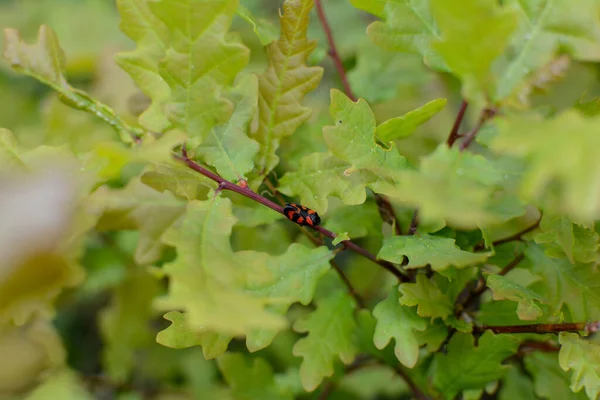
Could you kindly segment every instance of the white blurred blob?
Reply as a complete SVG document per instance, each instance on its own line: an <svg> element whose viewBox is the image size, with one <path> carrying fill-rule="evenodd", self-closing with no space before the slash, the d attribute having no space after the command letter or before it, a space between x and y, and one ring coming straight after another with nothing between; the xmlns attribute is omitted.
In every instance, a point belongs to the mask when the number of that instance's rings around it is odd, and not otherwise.
<svg viewBox="0 0 600 400"><path fill-rule="evenodd" d="M10 272L12 268L35 253L53 250L70 223L75 193L75 188L72 182L64 175L55 171L38 174L20 174L0 175L0 281Z"/></svg>

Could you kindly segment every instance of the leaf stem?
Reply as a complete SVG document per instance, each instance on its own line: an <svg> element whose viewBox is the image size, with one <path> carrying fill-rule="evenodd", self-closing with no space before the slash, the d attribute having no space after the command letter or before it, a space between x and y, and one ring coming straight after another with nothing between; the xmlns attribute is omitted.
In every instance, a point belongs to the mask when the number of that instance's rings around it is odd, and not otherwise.
<svg viewBox="0 0 600 400"><path fill-rule="evenodd" d="M511 242L516 241L520 241L524 235L531 232L539 227L542 217L542 212L536 222L530 226L516 233L505 238L499 239L492 242L492 244L494 247ZM478 251L483 250L485 246L484 242L480 242L474 247L474 251Z"/></svg>
<svg viewBox="0 0 600 400"><path fill-rule="evenodd" d="M315 0L315 5L318 17L319 20L325 33L329 48L328 53L334 64L341 80L346 94L354 103L358 100L353 93L351 88L342 62L337 49L331 28L329 24L320 0Z"/></svg>
<svg viewBox="0 0 600 400"><path fill-rule="evenodd" d="M474 327L474 332L478 333L482 333L487 330L491 330L493 333L500 334L527 333L543 334L565 332L578 332L583 331L589 334L600 330L600 321L594 321L596 322L585 323L587 322L569 323L545 324L511 325L513 326L500 326L480 325Z"/></svg>
<svg viewBox="0 0 600 400"><path fill-rule="evenodd" d="M283 207L264 197L254 192L248 187L243 187L235 184L206 169L189 158L185 147L183 147L181 154L174 154L175 158L185 163L191 169L218 183L218 191L227 190L235 192L251 199L268 207L283 215ZM379 265L390 272L401 282L405 282L409 279L401 273L393 264L384 260L380 260L374 255L367 250L353 242L348 240L340 242L344 247L357 253ZM336 234L320 226L312 227L312 229L331 239L335 239Z"/></svg>
<svg viewBox="0 0 600 400"><path fill-rule="evenodd" d="M412 235L411 236L415 234L417 230L419 222L419 211L417 207L414 212L412 217L411 220L410 226L408 230L408 235Z"/></svg>
<svg viewBox="0 0 600 400"><path fill-rule="evenodd" d="M466 110L468 106L468 102L466 100L462 100L459 110L452 128L447 140L447 146L452 147L454 143L460 136L458 133L460 126L465 114Z"/></svg>
<svg viewBox="0 0 600 400"><path fill-rule="evenodd" d="M496 114L497 110L492 108L486 108L482 110L479 120L476 125L472 130L465 134L465 138L460 145L460 151L463 151L469 147L472 143L482 127L489 119L493 118Z"/></svg>

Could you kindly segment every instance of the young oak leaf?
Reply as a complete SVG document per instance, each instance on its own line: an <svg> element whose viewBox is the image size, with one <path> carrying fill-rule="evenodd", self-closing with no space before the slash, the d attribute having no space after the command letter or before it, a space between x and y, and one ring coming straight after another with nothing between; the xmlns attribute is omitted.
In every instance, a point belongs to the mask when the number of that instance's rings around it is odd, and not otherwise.
<svg viewBox="0 0 600 400"><path fill-rule="evenodd" d="M165 246L162 242L161 237L166 230L185 212L185 203L169 192L159 192L144 184L137 178L131 180L125 188L119 189L114 189L104 186L95 191L90 197L89 201L104 212L97 224L98 231L110 231L128 229L139 229L140 236L135 254L135 261L140 264L147 264L157 261L160 257Z"/></svg>
<svg viewBox="0 0 600 400"><path fill-rule="evenodd" d="M368 27L367 32L372 41L379 46L387 50L420 54L423 58L425 63L431 68L443 71L449 71L439 53L433 48L432 44L435 40L440 38L440 33L431 13L430 0L387 0L374 2L370 0L352 0L352 4L359 8L383 18L386 22L378 21L374 22Z"/></svg>
<svg viewBox="0 0 600 400"><path fill-rule="evenodd" d="M600 6L595 0L581 0L575 8L570 0L509 0L502 3L507 7L515 11L518 17L518 28L511 40L507 59L498 66L498 81L494 95L494 100L501 100L514 93L526 77L550 63L559 48L562 53L569 53L575 60L590 61L598 61L600 57L600 32L598 28L596 16ZM572 29L572 22L577 21L577 29Z"/></svg>
<svg viewBox="0 0 600 400"><path fill-rule="evenodd" d="M541 246L530 243L525 252L526 256L531 262L531 272L539 276L540 280L531 285L530 289L544 297L554 313L559 313L566 306L572 321L596 320L600 319L600 293L596 289L600 284L600 276L597 265L593 263L579 263L571 264L566 258L548 258Z"/></svg>
<svg viewBox="0 0 600 400"><path fill-rule="evenodd" d="M580 262L586 263L598 261L598 250L600 237L598 233L594 231L573 223L567 217L545 213L540 222L540 232L535 235L534 239L536 243L542 243L546 245L546 254L551 257L558 258L562 258L566 256L571 263Z"/></svg>
<svg viewBox="0 0 600 400"><path fill-rule="evenodd" d="M170 310L177 309L186 311L186 320L190 328L196 330L200 329L225 335L242 335L257 329L279 329L285 326L285 319L270 312L264 308L271 303L268 298L258 298L246 292L244 287L247 276L253 274L256 280L268 274L264 266L248 262L247 256L242 258L232 251L230 241L232 228L236 221L232 214L231 200L210 194L207 201L193 201L188 204L187 210L178 223L166 232L162 238L165 243L174 247L177 251L177 258L163 267L165 273L169 278L169 293L156 301L158 308Z"/></svg>
<svg viewBox="0 0 600 400"><path fill-rule="evenodd" d="M171 321L171 325L157 334L156 339L157 343L167 347L178 349L186 348L198 345L202 347L203 354L206 360L217 358L226 352L229 343L233 337L207 331L201 328L194 330L191 329L186 321L186 314L176 311L170 311L163 316L166 320Z"/></svg>
<svg viewBox="0 0 600 400"><path fill-rule="evenodd" d="M435 283L422 274L417 275L416 283L402 283L399 287L399 291L403 294L399 301L401 305L412 306L418 306L417 311L418 315L423 317L440 318L444 319L448 316L452 314L454 306L448 295L440 290Z"/></svg>
<svg viewBox="0 0 600 400"><path fill-rule="evenodd" d="M385 143L387 143L393 140L405 138L413 134L417 127L428 121L445 107L447 100L442 98L432 100L424 105L399 117L392 118L378 125L376 129L376 135L378 139Z"/></svg>
<svg viewBox="0 0 600 400"><path fill-rule="evenodd" d="M333 366L334 361L338 358L346 364L350 363L354 358L357 350L354 341L354 332L356 328L356 322L353 315L355 303L347 293L340 291L334 291L324 298L317 302L316 310L304 318L297 321L294 325L294 329L299 332L308 332L308 335L298 340L294 346L293 355L304 358L300 368L300 373L302 384L305 390L312 391L321 383L324 378L332 375L334 371Z"/></svg>
<svg viewBox="0 0 600 400"><path fill-rule="evenodd" d="M432 373L434 386L449 400L454 399L457 394L464 390L475 389L482 389L489 383L501 378L507 371L508 367L502 364L505 359L517 351L519 343L517 339L508 335L495 335L487 330L479 339L476 348L472 334L463 333L455 333L449 341L447 354L439 353L435 355Z"/></svg>
<svg viewBox="0 0 600 400"><path fill-rule="evenodd" d="M257 297L267 297L275 303L268 307L270 311L284 316L290 306L297 301L306 306L312 301L316 286L319 280L329 269L329 262L335 254L323 246L314 249L310 249L298 244L292 244L285 253L279 256L272 256L268 254L251 251L238 252L236 255L252 262L264 265L269 273L269 278L256 281L249 274L245 287L246 291ZM257 351L270 345L277 331L266 327L250 332L247 336L246 342L248 349L252 352Z"/></svg>
<svg viewBox="0 0 600 400"><path fill-rule="evenodd" d="M148 322L155 316L156 312L152 307L152 301L161 291L160 281L143 269L131 268L125 280L114 290L110 305L102 310L99 317L99 324L103 342L103 360L106 372L111 379L118 382L126 381L130 377L135 365L136 355L140 349L151 344L154 340L153 332L148 329Z"/></svg>
<svg viewBox="0 0 600 400"><path fill-rule="evenodd" d="M232 394L232 398L238 399L259 400L293 400L294 396L286 388L280 387L270 364L262 358L254 358L250 361L242 353L227 353L218 358L217 363L220 370L226 382L231 389Z"/></svg>
<svg viewBox="0 0 600 400"><path fill-rule="evenodd" d="M517 16L511 8L499 6L495 1L467 0L459 2L451 2L444 0L431 0L431 6L435 21L441 32L441 39L435 41L432 46L441 56L452 72L462 80L465 97L469 99L481 98L491 92L490 83L491 68L492 64L504 51L510 40L512 34L517 27ZM469 37L469 46L464 46L464 40Z"/></svg>
<svg viewBox="0 0 600 400"><path fill-rule="evenodd" d="M386 149L378 145L375 141L376 123L374 114L365 100L360 99L355 103L339 90L331 89L331 99L330 114L335 122L335 126L328 126L323 129L324 140L334 155L349 164L348 168L345 173L347 175L353 172L366 171L373 174L382 181L371 184L380 187L386 187L386 181L391 181L398 172L409 168L406 159L400 155L394 143L390 143L390 148Z"/></svg>
<svg viewBox="0 0 600 400"><path fill-rule="evenodd" d="M575 393L569 388L570 380L568 373L562 370L558 361L558 354L555 352L541 352L537 351L527 355L523 358L526 370L533 377L535 393L541 398L546 399L559 399L590 400L583 390Z"/></svg>
<svg viewBox="0 0 600 400"><path fill-rule="evenodd" d="M266 176L277 164L279 160L276 153L282 139L293 134L296 130L310 115L311 111L308 107L302 106L301 102L305 95L317 87L323 74L323 69L319 67L308 67L306 63L309 56L316 46L315 42L307 38L307 32L309 21L309 15L313 5L313 0L286 0L283 6L283 14L280 18L281 28L281 37L266 48L269 65L267 69L259 78L259 122L258 129L252 137L259 142L261 147L256 158L256 166L261 177Z"/></svg>
<svg viewBox="0 0 600 400"><path fill-rule="evenodd" d="M518 303L517 310L517 314L521 320L534 320L542 316L543 312L537 303L544 303L544 298L533 291L514 282L507 277L496 274L491 274L486 281L486 286L492 290L494 300L502 300L507 299Z"/></svg>
<svg viewBox="0 0 600 400"><path fill-rule="evenodd" d="M119 54L116 59L120 67L127 71L143 92L152 99L152 104L140 117L140 123L153 132L161 132L172 126L179 128L201 141L214 125L226 122L231 112L231 102L220 95L221 89L232 84L237 74L248 64L249 50L242 44L229 38L228 31L239 0L217 0L213 1L179 0L150 2L145 0L118 0L117 4L121 17L121 30L137 44L135 51Z"/></svg>
<svg viewBox="0 0 600 400"><path fill-rule="evenodd" d="M454 239L423 234L419 236L394 236L386 238L380 251L377 257L395 263L402 263L405 255L409 260L405 268L416 268L423 267L429 264L435 271L443 271L452 266L459 268L483 262L492 254L487 252L473 253L461 250L455 243Z"/></svg>
<svg viewBox="0 0 600 400"><path fill-rule="evenodd" d="M598 344L589 342L584 340L576 333L566 333L564 332L559 334L559 342L561 346L559 353L559 365L565 371L572 370L571 383L570 389L576 393L585 387L585 392L590 399L596 399L600 393L600 347Z"/></svg>
<svg viewBox="0 0 600 400"><path fill-rule="evenodd" d="M214 166L218 174L225 179L235 181L245 178L247 173L254 168L254 158L259 148L259 144L247 136L250 124L256 113L258 97L258 82L255 75L246 75L232 91L231 96L235 104L235 108L229 122L222 126L214 127L206 139L196 150L198 156L209 165Z"/></svg>
<svg viewBox="0 0 600 400"><path fill-rule="evenodd" d="M490 147L497 152L522 158L526 163L521 182L521 194L529 200L546 202L550 203L549 212L566 213L573 221L588 221L600 218L600 194L597 183L600 179L600 157L597 157L596 149L600 146L600 137L597 133L600 128L600 116L586 118L577 111L568 110L551 119L543 119L538 116L521 116L505 117L498 120L498 135L492 140Z"/></svg>
<svg viewBox="0 0 600 400"><path fill-rule="evenodd" d="M416 309L402 305L399 300L398 287L393 287L390 293L386 299L377 304L373 310L373 315L376 319L377 323L373 337L373 341L376 347L381 350L385 348L393 338L395 342L394 352L398 360L404 365L410 368L414 367L418 361L419 351L419 341L416 332L424 332L428 325L427 320L417 315Z"/></svg>
<svg viewBox="0 0 600 400"><path fill-rule="evenodd" d="M105 121L118 132L123 142L129 143L133 141L132 134L140 136L145 132L138 128L131 127L118 117L111 108L93 99L85 92L74 88L69 84L63 74L66 61L64 53L53 30L45 24L39 28L37 43L30 45L26 44L17 30L9 28L4 30L4 38L5 44L3 56L14 70L30 76L49 86L57 92L61 101L74 108L85 111Z"/></svg>
<svg viewBox="0 0 600 400"><path fill-rule="evenodd" d="M325 213L328 208L328 196L336 196L346 205L356 205L364 203L366 196L365 186L361 174L352 174L348 177L343 173L349 168L347 163L327 153L313 153L301 158L299 170L292 172L287 172L279 181L279 191L289 196L299 196L301 203L321 213Z"/></svg>
<svg viewBox="0 0 600 400"><path fill-rule="evenodd" d="M471 229L493 224L508 220L524 213L525 209L511 187L520 172L504 160L490 160L480 155L460 151L455 148L450 148L444 143L433 152L422 159L418 171L411 170L399 171L396 177L397 184L385 193L401 203L419 208L419 217L423 223L435 223L442 219L449 225L465 229Z"/></svg>

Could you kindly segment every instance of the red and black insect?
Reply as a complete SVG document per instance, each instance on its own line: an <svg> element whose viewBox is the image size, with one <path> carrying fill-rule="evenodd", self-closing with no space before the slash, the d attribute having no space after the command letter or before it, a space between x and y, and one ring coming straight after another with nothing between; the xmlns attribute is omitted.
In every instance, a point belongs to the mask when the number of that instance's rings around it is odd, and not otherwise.
<svg viewBox="0 0 600 400"><path fill-rule="evenodd" d="M287 203L283 211L284 215L289 219L294 222L302 226L310 225L314 227L319 225L321 221L319 215L313 210L301 205L293 203Z"/></svg>

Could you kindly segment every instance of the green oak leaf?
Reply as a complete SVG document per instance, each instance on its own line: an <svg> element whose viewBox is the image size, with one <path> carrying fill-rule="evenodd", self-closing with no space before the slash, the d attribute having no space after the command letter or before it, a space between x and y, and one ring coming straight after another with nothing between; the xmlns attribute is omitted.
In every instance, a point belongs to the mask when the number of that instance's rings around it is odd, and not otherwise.
<svg viewBox="0 0 600 400"><path fill-rule="evenodd" d="M149 2L145 0L118 0L117 4L121 17L120 29L137 44L135 50L117 55L116 61L133 79L143 92L152 99L152 104L140 117L140 123L150 131L161 132L174 125L200 141L216 123L225 123L231 112L231 103L220 94L223 88L231 85L237 74L248 64L249 50L241 43L232 38L227 34L238 5L238 0L217 0L208 2L195 0L176 0Z"/></svg>
<svg viewBox="0 0 600 400"><path fill-rule="evenodd" d="M112 189L107 186L101 187L92 194L89 200L104 212L97 224L97 230L102 231L111 231L127 229L137 229L141 234L135 254L135 261L140 264L147 264L155 262L160 258L165 247L161 239L162 234L185 212L185 203L169 192L159 192L150 187L143 184L138 178L131 180L124 189Z"/></svg>
<svg viewBox="0 0 600 400"><path fill-rule="evenodd" d="M367 171L373 174L382 181L389 181L400 171L408 168L407 161L397 150L393 142L387 150L375 142L376 124L375 117L369 105L361 98L355 103L339 90L331 89L331 98L330 113L334 121L335 126L328 126L323 129L323 135L327 145L335 156L348 163L348 168L345 172L345 176L362 171ZM383 183L377 181L377 186Z"/></svg>
<svg viewBox="0 0 600 400"><path fill-rule="evenodd" d="M528 288L522 286L508 278L497 274L491 274L486 281L486 286L492 290L494 300L502 300L507 299L518 303L517 314L521 320L534 320L542 316L543 312L538 303L544 303L544 298Z"/></svg>
<svg viewBox="0 0 600 400"><path fill-rule="evenodd" d="M254 168L254 158L260 148L257 142L249 138L247 133L251 122L256 113L258 97L258 81L255 75L248 75L242 79L232 92L231 96L235 104L235 108L229 121L224 125L213 128L202 144L194 150L200 159L209 165L214 166L218 174L225 179L232 181L243 179Z"/></svg>
<svg viewBox="0 0 600 400"><path fill-rule="evenodd" d="M526 163L521 185L521 194L529 200L542 202L550 212L565 213L574 221L588 221L600 218L600 202L596 183L600 178L600 159L594 150L600 146L600 136L596 135L600 127L600 116L587 118L573 110L567 110L550 119L543 119L538 116L514 116L501 118L497 121L498 133L489 145L494 151L522 158Z"/></svg>
<svg viewBox="0 0 600 400"><path fill-rule="evenodd" d="M217 183L192 170L184 164L159 163L149 165L139 179L142 183L160 192L168 191L178 197L189 201L200 199L205 199L209 189L217 189Z"/></svg>
<svg viewBox="0 0 600 400"><path fill-rule="evenodd" d="M582 339L578 334L562 332L559 336L559 342L561 346L559 353L559 365L565 371L572 370L571 384L570 389L576 393L584 388L587 395L590 399L596 399L600 392L600 346L596 343L591 343Z"/></svg>
<svg viewBox="0 0 600 400"><path fill-rule="evenodd" d="M453 74L460 78L463 84L463 92L466 98L471 100L483 97L491 93L490 83L492 63L503 53L508 44L513 33L517 27L517 17L510 7L501 7L497 2L489 0L467 0L459 2L451 2L444 0L431 0L432 11L438 28L441 32L441 39L435 41L432 46L440 55ZM465 45L465 38L469 38L469 45Z"/></svg>
<svg viewBox="0 0 600 400"><path fill-rule="evenodd" d="M29 169L26 164L22 159L20 155L21 151L20 147L13 133L9 129L0 128L0 162L2 167L2 171L11 172L23 172Z"/></svg>
<svg viewBox="0 0 600 400"><path fill-rule="evenodd" d="M186 320L192 330L199 329L230 336L246 334L256 329L279 329L285 326L285 320L264 308L272 302L267 298L255 297L245 291L244 287L248 275L256 280L263 279L269 275L264 266L257 263L232 251L230 241L231 231L236 219L232 216L230 200L209 193L209 199L205 201L193 201L188 204L187 210L176 226L172 226L162 237L165 243L174 247L177 252L177 258L163 267L165 275L169 277L169 291L167 295L157 300L156 305L161 309L173 310L177 309L186 311Z"/></svg>
<svg viewBox="0 0 600 400"><path fill-rule="evenodd" d="M434 223L442 219L448 224L459 228L470 229L495 224L518 216L524 213L524 206L517 198L512 189L513 182L520 172L505 160L492 161L482 156L467 152L462 152L455 148L450 149L444 142L434 152L423 158L418 171L409 170L399 171L396 178L398 184L386 193L394 199L411 206L419 207L419 217L423 223Z"/></svg>
<svg viewBox="0 0 600 400"><path fill-rule="evenodd" d="M363 0L352 0L353 5L378 16L384 18L385 22L379 21L372 23L366 31L373 42L384 49L408 53L418 53L423 57L425 64L436 70L449 71L440 54L433 48L432 43L440 37L439 29L432 15L430 0L381 0L377 1Z"/></svg>
<svg viewBox="0 0 600 400"><path fill-rule="evenodd" d="M567 372L563 371L559 365L557 353L538 352L534 352L525 356L524 361L526 369L533 377L535 393L541 398L548 399L563 399L586 400L590 399L585 394L583 390L576 393L570 390L570 378Z"/></svg>
<svg viewBox="0 0 600 400"><path fill-rule="evenodd" d="M530 377L519 371L519 368L512 366L506 374L503 380L499 395L499 400L512 400L516 399L527 400L535 400L539 399L535 396L533 383Z"/></svg>
<svg viewBox="0 0 600 400"><path fill-rule="evenodd" d="M298 340L293 348L293 355L304 358L300 368L300 375L304 389L311 392L322 382L324 378L332 375L334 371L334 363L338 358L347 365L353 361L357 350L354 341L354 332L356 328L356 322L353 315L355 304L354 300L346 293L342 291L333 291L317 302L317 309L294 324L294 329L299 332L308 332L308 335Z"/></svg>
<svg viewBox="0 0 600 400"><path fill-rule="evenodd" d="M416 283L403 283L399 286L399 290L402 294L400 304L408 306L418 306L417 311L418 315L423 317L440 318L444 319L448 316L452 314L454 306L447 293L443 293L437 285L423 274L417 274Z"/></svg>
<svg viewBox="0 0 600 400"><path fill-rule="evenodd" d="M44 377L59 369L64 368L66 364L66 351L62 344L62 340L51 320L47 318L33 318L18 327L12 324L3 324L3 328L0 334L0 353L12 361L1 368L1 381L3 397L21 399L26 391L36 387Z"/></svg>
<svg viewBox="0 0 600 400"><path fill-rule="evenodd" d="M323 68L305 65L309 56L317 45L314 41L307 38L307 32L310 12L313 6L313 0L286 0L283 6L283 13L280 18L281 28L281 37L266 48L269 65L266 71L259 77L258 128L252 137L260 144L260 149L256 159L256 166L260 177L266 176L277 164L279 159L276 153L282 139L293 134L297 129L311 115L311 109L302 105L303 97L317 87L323 74Z"/></svg>
<svg viewBox="0 0 600 400"><path fill-rule="evenodd" d="M474 345L474 339L471 334L463 333L455 333L449 341L447 354L436 353L432 372L434 385L448 400L452 399L463 390L474 389L482 389L488 384L501 378L507 371L508 367L502 364L505 359L517 351L519 342L514 337L507 335L495 335L487 330L478 340L477 346Z"/></svg>
<svg viewBox="0 0 600 400"><path fill-rule="evenodd" d="M255 33L259 39L261 45L266 46L276 40L279 36L279 29L275 26L268 20L263 18L259 18L254 15L249 9L245 7L241 4L239 4L237 10L237 14L242 18L252 25L253 29Z"/></svg>
<svg viewBox="0 0 600 400"><path fill-rule="evenodd" d="M600 57L600 32L597 27L597 19L596 14L599 9L599 4L593 0L580 0L575 8L570 0L508 0L503 2L504 6L515 11L518 17L518 29L511 38L507 57L498 66L498 80L494 100L501 100L513 93L528 75L545 66L552 60L559 48L561 52L569 52L575 60L592 61L598 61ZM573 21L577 21L577 28L573 29Z"/></svg>
<svg viewBox="0 0 600 400"><path fill-rule="evenodd" d="M90 97L86 92L73 88L67 81L64 75L66 59L57 37L53 30L45 24L39 28L37 43L30 45L26 44L17 30L9 28L4 30L4 39L5 43L3 56L14 70L30 76L49 86L57 92L60 100L71 107L85 111L105 121L118 132L122 141L129 143L133 142L132 134L141 137L145 133L141 129L132 127L119 118L111 108Z"/></svg>
<svg viewBox="0 0 600 400"><path fill-rule="evenodd" d="M106 371L111 378L118 382L127 381L135 365L137 350L153 342L154 338L152 331L148 330L148 323L154 317L155 312L152 308L152 299L160 293L159 281L145 271L132 269L125 280L115 289L110 306L102 310L99 319L99 323L103 338L103 358Z"/></svg>
<svg viewBox="0 0 600 400"><path fill-rule="evenodd" d="M271 256L266 253L260 253L251 251L235 253L265 266L269 273L269 279L254 281L249 277L245 287L247 292L257 297L268 297L277 303L268 308L275 313L284 315L292 303L298 302L307 306L312 300L318 280L329 270L329 262L335 254L323 246L314 249L310 249L298 244L292 244L285 253L279 256ZM270 345L277 331L265 327L251 332L247 336L246 343L249 351L257 351Z"/></svg>
<svg viewBox="0 0 600 400"><path fill-rule="evenodd" d="M394 236L386 238L378 255L379 258L396 263L402 263L405 255L409 261L405 268L416 268L423 267L429 264L435 271L442 271L451 266L459 268L483 262L492 254L483 252L477 253L473 253L461 250L455 243L454 239L423 234L419 236Z"/></svg>
<svg viewBox="0 0 600 400"><path fill-rule="evenodd" d="M373 310L373 315L377 321L373 338L373 342L378 349L384 349L393 338L395 342L394 352L398 360L404 365L410 368L414 367L418 361L419 353L419 340L416 332L424 332L428 325L427 320L419 316L414 308L408 307L401 304L402 299L399 299L398 288L394 286L386 299L377 304Z"/></svg>
<svg viewBox="0 0 600 400"><path fill-rule="evenodd" d="M229 343L233 337L210 332L202 329L191 330L186 321L186 314L176 311L171 311L164 315L165 319L172 323L169 327L159 332L156 337L156 341L160 344L167 347L178 349L186 348L194 346L201 346L204 356L207 360L216 358L226 352Z"/></svg>
<svg viewBox="0 0 600 400"><path fill-rule="evenodd" d="M567 308L573 321L600 320L600 293L596 290L596 286L600 285L600 277L597 265L593 263L584 264L580 263L572 264L566 259L549 258L544 252L543 248L531 243L525 250L526 257L531 261L531 272L538 275L540 280L532 284L529 288L543 296L547 300L547 304L552 308L555 314Z"/></svg>
<svg viewBox="0 0 600 400"><path fill-rule="evenodd" d="M368 201L361 205L353 207L342 206L328 212L327 217L323 224L325 228L333 232L346 232L352 238L357 238L371 236L382 236L381 219L377 206L374 201Z"/></svg>
<svg viewBox="0 0 600 400"><path fill-rule="evenodd" d="M59 368L43 378L45 379L22 399L28 400L41 400L53 398L58 399L58 398L74 400L93 400L94 398L91 393L87 390L83 381L75 372L65 368Z"/></svg>
<svg viewBox="0 0 600 400"><path fill-rule="evenodd" d="M551 257L560 258L567 257L571 263L580 262L593 262L598 260L599 234L580 225L574 224L566 217L545 213L540 222L540 232L534 236L535 243L546 244L546 254Z"/></svg>
<svg viewBox="0 0 600 400"><path fill-rule="evenodd" d="M416 128L428 121L445 107L447 100L442 98L432 100L424 105L399 117L392 118L378 125L376 129L376 135L378 139L385 143L393 140L405 138L413 134Z"/></svg>
<svg viewBox="0 0 600 400"><path fill-rule="evenodd" d="M356 47L356 66L348 72L348 79L353 92L358 97L363 98L371 104L381 103L392 99L399 93L418 85L427 85L435 76L433 72L424 66L420 56L416 54L401 53L388 51L376 46L370 41L364 41Z"/></svg>
<svg viewBox="0 0 600 400"><path fill-rule="evenodd" d="M349 167L347 163L327 153L313 153L301 158L299 170L292 172L287 172L279 181L279 191L289 196L298 196L301 203L321 213L325 213L328 208L328 196L336 196L346 205L355 205L362 204L366 198L366 193L362 177L358 174L352 174L348 176L344 173Z"/></svg>
<svg viewBox="0 0 600 400"><path fill-rule="evenodd" d="M253 400L293 400L294 396L279 385L274 374L271 366L268 362L261 358L253 358L250 363L242 353L228 353L219 357L217 361L219 369L232 392L232 398L236 399Z"/></svg>

